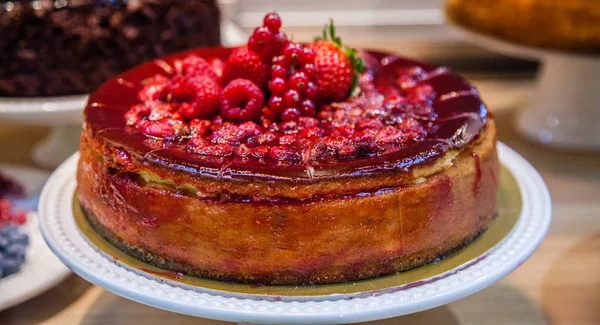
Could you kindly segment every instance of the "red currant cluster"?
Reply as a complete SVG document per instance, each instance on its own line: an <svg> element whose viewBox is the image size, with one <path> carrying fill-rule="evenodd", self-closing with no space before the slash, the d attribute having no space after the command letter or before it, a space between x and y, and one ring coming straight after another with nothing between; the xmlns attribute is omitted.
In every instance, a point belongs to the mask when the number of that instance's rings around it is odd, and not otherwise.
<svg viewBox="0 0 600 325"><path fill-rule="evenodd" d="M277 13L269 13L265 15L262 26L256 28L247 43L248 49L256 53L264 59L268 63L273 56L278 55L288 43L288 38L284 31L280 30L282 23L281 19Z"/></svg>
<svg viewBox="0 0 600 325"><path fill-rule="evenodd" d="M248 42L248 48L256 53L266 62L270 62L270 80L268 84L271 96L268 102L268 107L263 111L263 115L270 120L277 120L279 116L283 122L297 121L300 116L315 117L316 109L314 102L317 92L317 87L314 79L316 74L315 62L315 54L312 49L305 47L301 44L289 41L286 34L281 29L281 19L277 13L268 13L264 19L263 26L256 28Z"/></svg>
<svg viewBox="0 0 600 325"><path fill-rule="evenodd" d="M274 117L280 114L282 121L286 122L293 121L297 121L300 116L313 117L316 115L316 108L314 102L317 92L317 87L314 81L316 70L314 64L315 54L313 50L297 43L289 42L283 50L282 54L273 58L273 63L271 67L271 79L269 83L269 88L271 95L265 115Z"/></svg>

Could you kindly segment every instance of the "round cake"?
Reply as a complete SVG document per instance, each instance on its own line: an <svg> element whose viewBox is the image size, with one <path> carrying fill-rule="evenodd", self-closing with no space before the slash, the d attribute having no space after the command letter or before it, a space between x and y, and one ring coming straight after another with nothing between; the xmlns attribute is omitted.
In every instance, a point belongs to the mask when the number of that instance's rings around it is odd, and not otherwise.
<svg viewBox="0 0 600 325"><path fill-rule="evenodd" d="M332 28L314 43L302 44L288 41L276 13L265 16L265 26L257 28L244 48L201 48L143 64L108 82L92 94L85 109L76 194L89 222L98 233L131 256L166 269L213 279L256 284L323 284L359 280L406 270L440 259L473 241L495 219L499 174L494 121L474 87L446 68L427 65L387 53L356 50L344 47Z"/></svg>
<svg viewBox="0 0 600 325"><path fill-rule="evenodd" d="M506 40L529 46L551 49L588 53L600 53L600 2L595 0L574 0L570 1L558 0L448 0L446 11L451 21L467 28Z"/></svg>

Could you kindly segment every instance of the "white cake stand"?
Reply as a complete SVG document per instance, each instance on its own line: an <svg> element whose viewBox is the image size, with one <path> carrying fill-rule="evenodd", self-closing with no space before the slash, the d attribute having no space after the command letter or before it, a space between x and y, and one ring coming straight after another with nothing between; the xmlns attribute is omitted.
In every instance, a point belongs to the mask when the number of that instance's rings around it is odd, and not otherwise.
<svg viewBox="0 0 600 325"><path fill-rule="evenodd" d="M81 114L87 100L87 95L76 95L74 96L66 96L31 98L12 98L0 97L0 119L27 125L43 125L52 127L48 136L35 146L32 152L33 160L40 166L48 168L55 168L79 147L79 136L81 128Z"/></svg>
<svg viewBox="0 0 600 325"><path fill-rule="evenodd" d="M562 149L600 151L600 55L596 56L534 48L508 42L473 31L453 23L449 22L458 32L466 36L475 43L491 50L511 56L528 59L540 59L543 63L536 89L529 105L518 114L514 124L518 132L530 140L551 147Z"/></svg>
<svg viewBox="0 0 600 325"><path fill-rule="evenodd" d="M547 187L538 173L527 161L505 145L499 144L498 151L501 163L514 176L521 195L522 206L518 221L507 236L491 250L468 263L466 267L459 267L442 274L388 290L373 290L347 294L337 293L321 296L279 296L220 291L182 285L176 282L162 281L150 274L136 272L118 263L116 258L103 255L98 248L85 239L78 227L73 212L73 197L76 185L75 174L78 155L73 155L55 171L43 189L39 207L40 227L48 245L66 265L83 278L112 292L132 300L155 307L184 314L220 320L261 324L337 324L369 321L400 316L440 306L474 293L494 283L525 262L542 241L551 222L551 202Z"/></svg>

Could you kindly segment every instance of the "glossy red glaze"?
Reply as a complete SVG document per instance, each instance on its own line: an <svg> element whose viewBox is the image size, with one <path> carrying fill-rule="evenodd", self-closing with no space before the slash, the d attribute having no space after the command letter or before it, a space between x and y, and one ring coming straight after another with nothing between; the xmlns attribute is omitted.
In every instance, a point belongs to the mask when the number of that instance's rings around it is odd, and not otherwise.
<svg viewBox="0 0 600 325"><path fill-rule="evenodd" d="M422 141L405 143L391 151L376 156L327 161L316 163L304 160L292 165L283 167L276 159L244 159L233 155L225 157L205 156L190 152L184 143L159 141L148 137L137 129L124 125L123 115L132 106L139 103L137 95L141 87L141 81L157 74L169 75L174 62L192 54L207 58L219 58L225 61L231 52L232 48L204 48L181 53L141 65L106 83L91 95L84 113L87 125L95 138L126 150L131 154L150 162L191 173L215 177L252 178L271 178L303 180L362 175L407 170L413 166L424 165L453 148L462 147L476 138L486 123L487 110L473 87L464 80L445 69L427 65L382 52L365 52L375 64L372 81L375 87L388 87L396 82L397 70L419 67L430 74L426 80L419 80L417 84L428 84L436 94L432 107L437 117L432 119L427 134Z"/></svg>

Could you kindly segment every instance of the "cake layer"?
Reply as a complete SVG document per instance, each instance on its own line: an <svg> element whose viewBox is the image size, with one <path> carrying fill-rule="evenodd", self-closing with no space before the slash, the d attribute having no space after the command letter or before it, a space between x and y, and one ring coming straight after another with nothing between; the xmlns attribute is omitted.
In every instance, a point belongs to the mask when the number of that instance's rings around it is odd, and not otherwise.
<svg viewBox="0 0 600 325"><path fill-rule="evenodd" d="M495 130L492 119L476 140L466 145L431 172L424 173L420 180L383 188L359 188L354 192L345 190L348 184L372 184L378 181L377 174L364 174L354 178L345 177L323 180L312 180L310 184L329 182L329 196L271 201L267 199L252 201L206 199L192 194L185 189L177 189L131 171L118 169L93 146L93 133L83 133L78 176L77 195L91 222L100 233L120 247L154 264L174 270L216 279L268 284L306 284L331 283L361 279L408 269L428 263L468 243L487 227L495 216L499 167L495 147ZM298 182L291 191L303 192L312 185ZM264 180L251 183L274 184L279 182ZM410 172L418 174L421 167L415 166ZM340 195L335 196L336 181ZM250 184L239 183L240 188ZM264 198L274 198L267 193Z"/></svg>

